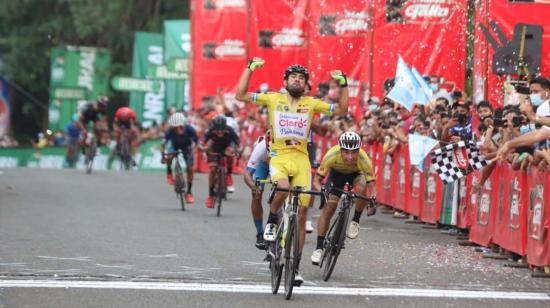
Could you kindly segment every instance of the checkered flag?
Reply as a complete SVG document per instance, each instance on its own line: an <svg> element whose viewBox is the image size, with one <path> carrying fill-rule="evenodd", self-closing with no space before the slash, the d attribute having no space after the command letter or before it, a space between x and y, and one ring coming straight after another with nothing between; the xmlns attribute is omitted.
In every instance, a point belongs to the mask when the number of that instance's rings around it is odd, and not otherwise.
<svg viewBox="0 0 550 308"><path fill-rule="evenodd" d="M444 147L437 149L431 154L432 160L432 164L436 171L440 176L444 183L450 183L465 176L471 172L487 165L488 161L479 152L479 150L473 141L460 141L460 142L447 145Z"/></svg>

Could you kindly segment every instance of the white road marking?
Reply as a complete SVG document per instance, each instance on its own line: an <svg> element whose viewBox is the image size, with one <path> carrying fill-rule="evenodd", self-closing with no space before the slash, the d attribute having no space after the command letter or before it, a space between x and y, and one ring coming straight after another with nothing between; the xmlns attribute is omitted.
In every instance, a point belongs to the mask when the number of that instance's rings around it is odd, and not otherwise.
<svg viewBox="0 0 550 308"><path fill-rule="evenodd" d="M222 284L196 283L145 282L101 281L32 280L0 280L0 288L57 288L114 289L151 290L194 291L233 293L271 293L271 287L266 285ZM352 288L330 287L301 287L293 289L295 293L301 294L357 296L415 297L436 298L494 299L519 300L533 300L550 301L550 293L492 291L479 291L432 289L379 288Z"/></svg>
<svg viewBox="0 0 550 308"><path fill-rule="evenodd" d="M36 257L42 259L55 260L74 261L82 261L87 262L91 261L89 257L63 257L45 256L38 256Z"/></svg>
<svg viewBox="0 0 550 308"><path fill-rule="evenodd" d="M151 258L171 258L178 257L178 254L173 254L157 255L151 255L141 254L139 255Z"/></svg>

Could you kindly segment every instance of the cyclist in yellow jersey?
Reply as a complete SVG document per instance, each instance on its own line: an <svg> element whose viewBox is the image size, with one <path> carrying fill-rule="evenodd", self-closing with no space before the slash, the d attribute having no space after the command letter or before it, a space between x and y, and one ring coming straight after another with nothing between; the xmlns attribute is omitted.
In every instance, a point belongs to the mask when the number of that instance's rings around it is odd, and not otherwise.
<svg viewBox="0 0 550 308"><path fill-rule="evenodd" d="M276 181L281 189L299 186L309 191L311 184L311 168L308 156L307 147L308 137L313 116L317 113L344 115L348 113L348 100L347 77L340 71L331 72L332 78L338 81L342 89L342 95L338 104L332 105L304 94L309 77L307 69L300 65L292 65L285 70L283 82L287 93L269 93L265 94L247 93L250 78L253 71L264 65L264 60L260 58L253 58L243 73L238 86L236 96L237 100L267 107L269 115L269 123L272 134L270 149L270 174L272 181ZM277 231L278 212L289 193L277 192L273 199L264 233L264 241L274 241ZM305 236L305 223L309 201L309 195L300 195L299 226L300 248L300 255L303 248ZM298 285L303 282L303 278L296 272L296 279Z"/></svg>
<svg viewBox="0 0 550 308"><path fill-rule="evenodd" d="M367 197L370 197L368 202L361 199L355 199L355 213L347 231L347 236L352 239L357 238L359 231L359 219L366 205L368 205L367 215L372 215L376 213L375 183L375 179L371 162L367 154L361 147L361 137L355 132L347 131L340 136L338 145L331 148L325 155L318 170L313 183L314 190L320 191L323 179L330 173L327 185L332 185L337 188L343 189L346 183L352 186L358 194L362 194L367 188ZM336 209L341 194L333 192L329 195L326 206L322 210L317 227L318 233L316 248L311 257L312 263L318 265L322 257L324 240L331 219Z"/></svg>

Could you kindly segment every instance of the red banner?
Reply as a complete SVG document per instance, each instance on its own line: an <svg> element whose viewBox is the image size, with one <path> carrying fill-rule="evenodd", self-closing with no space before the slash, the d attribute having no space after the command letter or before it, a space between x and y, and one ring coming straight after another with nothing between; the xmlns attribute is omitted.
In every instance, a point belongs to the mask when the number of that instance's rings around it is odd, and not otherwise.
<svg viewBox="0 0 550 308"><path fill-rule="evenodd" d="M260 0L250 1L251 12L249 44L251 57L256 56L265 59L265 66L254 73L251 81L249 91L256 91L260 89L278 91L283 87L284 70L290 65L295 64L308 65L307 56L308 39L307 34L307 21L306 17L309 0L282 0L278 1Z"/></svg>
<svg viewBox="0 0 550 308"><path fill-rule="evenodd" d="M424 200L421 213L421 220L426 223L435 224L439 221L440 217L443 198L443 184L438 174L432 166L431 161L431 157L427 157L424 162L425 176L425 183Z"/></svg>
<svg viewBox="0 0 550 308"><path fill-rule="evenodd" d="M542 44L540 52L540 75L550 76L550 31L550 24L547 19L550 9L550 4L519 2L511 2L507 0L486 0L480 2L476 8L477 14L476 18L474 80L475 98L477 102L482 98L476 94L484 93L483 98L487 98L493 105L503 105L505 99L504 82L507 74L498 75L493 71L494 62L507 62L500 60L505 59L509 62L515 56L510 52L502 49L510 48L515 51L515 55L519 54L521 31L519 24L524 24L542 27ZM488 42L487 37L480 29L480 25L487 27L489 34L496 40L497 48ZM491 21L495 23L502 33L501 35L491 27ZM525 59L526 63L532 60L532 56L526 55ZM526 39L525 45L533 45L532 40Z"/></svg>
<svg viewBox="0 0 550 308"><path fill-rule="evenodd" d="M499 165L498 168L501 175L499 189L501 189L499 199L499 204L495 229L494 242L502 248L520 255L526 255L527 225L527 203L528 198L526 173L524 172L511 170L510 166L506 165Z"/></svg>
<svg viewBox="0 0 550 308"><path fill-rule="evenodd" d="M310 1L309 26L309 39L310 43L308 55L311 78L311 82L314 88L321 82L330 80L330 70L342 70L348 77L350 105L350 112L358 118L361 114L360 103L368 88L368 75L370 60L371 21L368 2L360 0L347 1L333 0Z"/></svg>
<svg viewBox="0 0 550 308"><path fill-rule="evenodd" d="M464 177L458 180L460 181L459 188L459 196L457 214L457 227L461 229L465 229L470 227L471 223L470 219L471 217L468 204L469 195L471 188L471 182L470 177Z"/></svg>
<svg viewBox="0 0 550 308"><path fill-rule="evenodd" d="M488 246L493 241L498 205L499 172L500 168L495 168L489 178L481 189L476 199L472 198L470 206L472 206L475 213L474 221L471 228L470 235L470 241L483 246ZM477 178L480 178L480 172L475 172Z"/></svg>
<svg viewBox="0 0 550 308"><path fill-rule="evenodd" d="M539 171L537 167L532 167L532 173L529 178L529 200L527 242L527 262L532 265L537 266L541 266L550 265L550 206L548 205L550 198L550 177L544 172Z"/></svg>
<svg viewBox="0 0 550 308"><path fill-rule="evenodd" d="M394 197L394 207L403 211L409 213L410 177L410 171L409 173L410 165L409 158L408 145L404 146L399 146L396 150L394 154L395 161L394 166L392 169L392 177L394 180L394 193L392 194Z"/></svg>
<svg viewBox="0 0 550 308"><path fill-rule="evenodd" d="M395 1L375 0L374 11L373 57L372 62L372 93L376 96L382 96L383 84L386 79L395 77L396 66L398 55L401 55L408 64L416 67L420 74L436 75L444 78L450 85L454 84L463 90L465 79L467 0L419 0Z"/></svg>
<svg viewBox="0 0 550 308"><path fill-rule="evenodd" d="M198 108L203 105L212 103L217 100L234 100L235 92L240 75L246 66L247 55L246 51L247 27L247 0L224 1L206 0L198 0L191 3L192 64L191 69L191 92L193 108Z"/></svg>
<svg viewBox="0 0 550 308"><path fill-rule="evenodd" d="M410 179L411 177L410 186L410 195L408 207L409 209L409 213L416 217L421 217L422 211L422 206L424 202L424 197L425 177L423 173L417 167L411 166L410 171Z"/></svg>

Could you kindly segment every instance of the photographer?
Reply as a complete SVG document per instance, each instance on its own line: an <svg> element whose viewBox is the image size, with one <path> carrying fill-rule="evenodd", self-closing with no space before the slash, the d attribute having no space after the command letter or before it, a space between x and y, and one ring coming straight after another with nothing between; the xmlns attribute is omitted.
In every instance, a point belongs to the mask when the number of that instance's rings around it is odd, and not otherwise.
<svg viewBox="0 0 550 308"><path fill-rule="evenodd" d="M471 140L472 136L471 118L469 109L470 103L460 101L452 106L452 117L444 127L442 134L442 141L455 143L464 140Z"/></svg>

